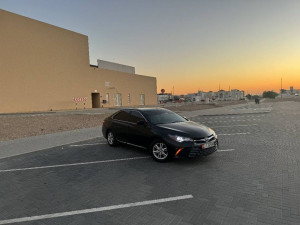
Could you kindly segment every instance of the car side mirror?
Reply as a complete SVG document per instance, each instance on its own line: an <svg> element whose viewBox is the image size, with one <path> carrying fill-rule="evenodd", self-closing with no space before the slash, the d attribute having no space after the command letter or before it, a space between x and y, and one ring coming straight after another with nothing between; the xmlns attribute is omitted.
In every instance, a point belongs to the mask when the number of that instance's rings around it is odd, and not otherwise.
<svg viewBox="0 0 300 225"><path fill-rule="evenodd" d="M143 120L141 120L137 122L137 125L146 126L147 123Z"/></svg>

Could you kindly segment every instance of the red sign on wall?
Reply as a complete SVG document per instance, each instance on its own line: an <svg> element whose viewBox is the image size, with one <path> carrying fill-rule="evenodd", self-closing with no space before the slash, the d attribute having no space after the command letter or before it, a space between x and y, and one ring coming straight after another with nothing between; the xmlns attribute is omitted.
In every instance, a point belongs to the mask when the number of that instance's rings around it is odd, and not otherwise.
<svg viewBox="0 0 300 225"><path fill-rule="evenodd" d="M76 97L78 98L73 98L73 101L77 102L86 101L87 101L87 97Z"/></svg>

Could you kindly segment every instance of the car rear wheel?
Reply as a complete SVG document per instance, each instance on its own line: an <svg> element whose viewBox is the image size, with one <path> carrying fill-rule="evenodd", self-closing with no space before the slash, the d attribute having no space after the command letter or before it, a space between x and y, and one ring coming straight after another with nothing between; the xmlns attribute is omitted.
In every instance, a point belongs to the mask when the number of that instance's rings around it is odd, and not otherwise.
<svg viewBox="0 0 300 225"><path fill-rule="evenodd" d="M112 131L108 131L107 136L107 141L108 145L112 146L116 146L117 145L117 141L113 132Z"/></svg>
<svg viewBox="0 0 300 225"><path fill-rule="evenodd" d="M172 157L172 156L167 145L162 141L160 140L155 140L151 145L151 153L154 160L161 162L165 162L171 159Z"/></svg>

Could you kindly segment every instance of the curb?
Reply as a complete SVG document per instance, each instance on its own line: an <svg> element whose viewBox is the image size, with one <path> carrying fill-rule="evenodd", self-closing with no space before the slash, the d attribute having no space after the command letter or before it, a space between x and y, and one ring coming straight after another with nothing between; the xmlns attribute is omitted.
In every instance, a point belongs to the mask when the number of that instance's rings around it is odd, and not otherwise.
<svg viewBox="0 0 300 225"><path fill-rule="evenodd" d="M240 113L233 113L217 114L211 114L197 115L200 116L223 116L238 115L242 115L257 114L266 114L271 112L271 109L270 111L260 112L256 112ZM196 116L191 116L194 117Z"/></svg>

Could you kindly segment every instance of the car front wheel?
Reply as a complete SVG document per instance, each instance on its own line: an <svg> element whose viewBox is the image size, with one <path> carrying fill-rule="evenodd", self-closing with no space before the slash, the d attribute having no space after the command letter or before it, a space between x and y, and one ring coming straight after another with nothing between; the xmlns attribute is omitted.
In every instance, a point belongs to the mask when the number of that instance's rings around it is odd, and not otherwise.
<svg viewBox="0 0 300 225"><path fill-rule="evenodd" d="M172 158L171 153L168 147L163 141L159 140L155 140L151 145L151 152L153 159L159 162L165 162L171 159Z"/></svg>
<svg viewBox="0 0 300 225"><path fill-rule="evenodd" d="M117 145L117 141L113 132L112 131L108 131L107 136L107 141L108 145L112 146L116 146Z"/></svg>

